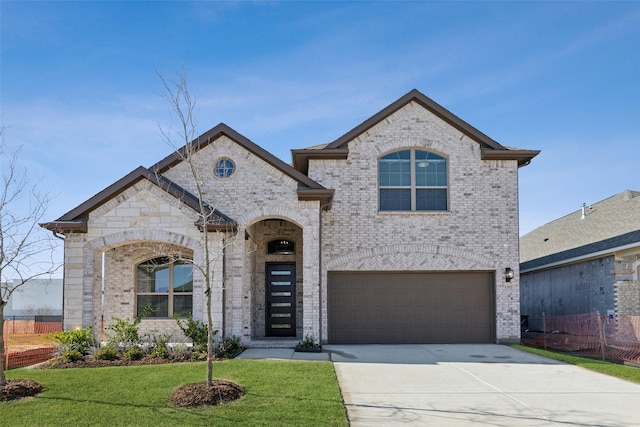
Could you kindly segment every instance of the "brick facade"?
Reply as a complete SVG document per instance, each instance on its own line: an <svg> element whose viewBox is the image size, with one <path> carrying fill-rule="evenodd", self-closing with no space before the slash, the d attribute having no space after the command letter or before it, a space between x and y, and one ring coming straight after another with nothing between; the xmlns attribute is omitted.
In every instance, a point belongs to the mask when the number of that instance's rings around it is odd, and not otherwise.
<svg viewBox="0 0 640 427"><path fill-rule="evenodd" d="M348 158L311 158L304 178L289 166L275 161L224 133L198 151L192 159L207 203L235 221L238 233L211 232L209 248L213 258L213 323L225 336L236 335L249 345L265 339L265 265L270 262L296 262L296 340L307 334L327 339L327 277L329 271L479 271L495 273L495 335L498 342L519 341L518 218L517 158L485 160L478 141L416 102L409 102L348 141ZM203 234L195 224L199 216L178 197L163 190L148 177L135 182L90 209L86 232L67 231L65 242L64 328L91 325L95 328L103 318L135 316L135 265L159 254L170 252L193 259L194 265L203 265ZM378 159L389 152L410 147L432 151L448 159L448 212L378 212ZM163 176L191 194L198 194L187 162L176 162L162 172ZM184 339L172 319L145 319L140 332L155 335L170 333L175 340ZM309 178L326 189L335 189L330 209L318 199L300 197L298 189L309 184ZM205 320L203 275L194 269L194 319ZM286 239L296 243L295 255L268 255L266 250L269 240ZM215 177L214 166L221 157L231 159L236 166L233 175L226 179ZM504 268L515 269L515 279L508 283L504 279Z"/></svg>
<svg viewBox="0 0 640 427"><path fill-rule="evenodd" d="M349 143L349 156L347 160L311 160L308 175L328 188L336 188L332 209L323 213L323 292L326 292L327 270L371 271L382 270L417 271L454 271L475 270L496 272L496 334L498 341L519 341L519 288L517 278L505 284L503 270L507 268L518 269L517 163L512 161L481 161L479 145L417 104L411 103ZM447 158L449 173L449 211L432 213L390 213L378 211L378 158L389 152L405 148L420 148L435 152ZM325 321L323 325L323 337L327 334Z"/></svg>

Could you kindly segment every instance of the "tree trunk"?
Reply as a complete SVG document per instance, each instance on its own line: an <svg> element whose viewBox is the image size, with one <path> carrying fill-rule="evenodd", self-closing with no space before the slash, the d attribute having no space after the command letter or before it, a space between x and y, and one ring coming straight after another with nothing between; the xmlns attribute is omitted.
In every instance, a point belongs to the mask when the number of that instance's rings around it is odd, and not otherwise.
<svg viewBox="0 0 640 427"><path fill-rule="evenodd" d="M206 293L207 301L207 311L208 331L207 354L207 384L210 388L213 384L213 359L214 355L213 348L213 327L211 307L211 289L210 286Z"/></svg>

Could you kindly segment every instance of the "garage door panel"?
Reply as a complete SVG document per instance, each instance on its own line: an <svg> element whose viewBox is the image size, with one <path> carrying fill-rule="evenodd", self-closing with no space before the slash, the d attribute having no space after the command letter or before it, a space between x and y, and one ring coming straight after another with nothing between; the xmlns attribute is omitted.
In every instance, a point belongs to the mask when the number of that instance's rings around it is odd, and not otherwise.
<svg viewBox="0 0 640 427"><path fill-rule="evenodd" d="M452 273L329 272L328 285L329 343L460 343L493 342L495 318L494 311L493 274L484 272Z"/></svg>

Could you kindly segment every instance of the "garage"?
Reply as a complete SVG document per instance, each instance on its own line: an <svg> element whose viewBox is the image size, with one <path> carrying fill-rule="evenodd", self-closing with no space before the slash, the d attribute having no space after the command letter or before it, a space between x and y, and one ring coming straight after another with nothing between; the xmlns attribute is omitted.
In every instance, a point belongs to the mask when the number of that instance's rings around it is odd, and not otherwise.
<svg viewBox="0 0 640 427"><path fill-rule="evenodd" d="M362 272L328 272L328 342L332 344L484 343L495 343L495 301L493 272Z"/></svg>

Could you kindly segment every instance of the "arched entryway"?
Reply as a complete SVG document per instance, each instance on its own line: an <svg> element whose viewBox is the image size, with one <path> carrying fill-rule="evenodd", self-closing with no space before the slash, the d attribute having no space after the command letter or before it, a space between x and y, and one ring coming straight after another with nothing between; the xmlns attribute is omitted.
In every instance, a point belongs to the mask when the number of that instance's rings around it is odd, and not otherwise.
<svg viewBox="0 0 640 427"><path fill-rule="evenodd" d="M251 273L251 319L252 339L300 339L303 334L303 230L293 222L276 218L261 219L248 227L246 235L250 249L247 258L247 268Z"/></svg>

